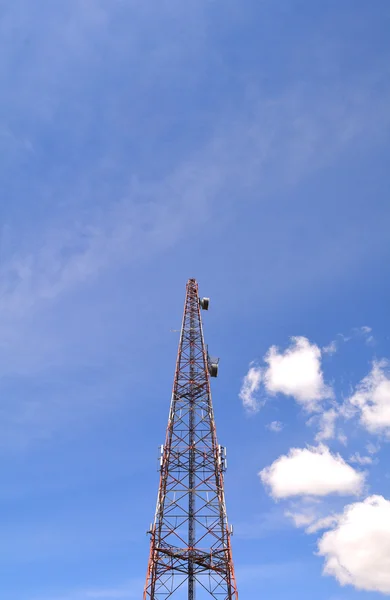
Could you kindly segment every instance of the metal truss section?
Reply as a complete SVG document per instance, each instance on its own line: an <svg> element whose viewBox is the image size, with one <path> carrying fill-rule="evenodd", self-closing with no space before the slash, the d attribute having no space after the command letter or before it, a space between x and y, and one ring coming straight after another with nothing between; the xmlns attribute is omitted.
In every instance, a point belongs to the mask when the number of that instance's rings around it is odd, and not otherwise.
<svg viewBox="0 0 390 600"><path fill-rule="evenodd" d="M160 468L160 482L155 517L150 532L150 554L143 600L208 600L238 600L238 596L231 547L231 531L228 524L224 493L224 472L226 468L226 449L218 445L210 388L210 376L216 376L216 359L211 362L204 342L201 315L201 309L208 310L209 298L199 299L197 282L191 278L187 284L185 304L165 444L161 447Z"/></svg>

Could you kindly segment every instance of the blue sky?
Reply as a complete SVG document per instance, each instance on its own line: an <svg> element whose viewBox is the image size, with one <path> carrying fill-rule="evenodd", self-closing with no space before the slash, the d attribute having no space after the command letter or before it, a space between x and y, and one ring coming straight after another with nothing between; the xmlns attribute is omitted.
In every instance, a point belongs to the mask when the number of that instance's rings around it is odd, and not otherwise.
<svg viewBox="0 0 390 600"><path fill-rule="evenodd" d="M15 0L3 3L0 10L0 185L0 372L0 597L9 600L111 600L141 597L148 556L147 528L153 516L157 489L157 448L164 438L178 337L186 280L194 276L211 304L203 326L211 352L221 357L219 378L212 383L219 441L228 447L229 467L226 478L228 514L236 530L232 543L241 599L373 600L390 593L390 531L377 525L390 522L389 418L389 246L390 8L388 1L230 0L92 1Z"/></svg>

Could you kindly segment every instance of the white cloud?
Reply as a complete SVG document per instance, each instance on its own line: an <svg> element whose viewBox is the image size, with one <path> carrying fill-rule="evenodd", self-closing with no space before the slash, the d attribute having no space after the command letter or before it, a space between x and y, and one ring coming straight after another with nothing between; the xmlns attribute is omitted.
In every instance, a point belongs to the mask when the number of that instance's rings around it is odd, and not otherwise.
<svg viewBox="0 0 390 600"><path fill-rule="evenodd" d="M243 380L242 386L240 391L239 396L243 403L244 408L250 412L255 412L260 408L260 403L257 397L257 393L259 390L262 378L262 373L261 369L255 366L251 366Z"/></svg>
<svg viewBox="0 0 390 600"><path fill-rule="evenodd" d="M271 347L264 360L268 365L264 374L264 384L268 392L275 394L280 393L294 397L306 410L311 411L317 410L322 399L333 397L332 389L325 385L321 368L321 350L315 344L311 344L306 337L293 337L291 347L281 354L276 346Z"/></svg>
<svg viewBox="0 0 390 600"><path fill-rule="evenodd" d="M319 554L325 557L324 574L334 576L341 585L349 584L361 590L381 592L385 594L390 594L390 501L381 496L371 496L364 501L352 504L346 507L343 514L337 518L337 524L334 529L325 533L318 543Z"/></svg>
<svg viewBox="0 0 390 600"><path fill-rule="evenodd" d="M262 470L259 475L264 485L270 488L270 492L275 499L306 495L323 496L330 494L348 495L360 493L364 483L365 475L347 464L339 454L332 454L327 447L322 445L317 448L310 447L302 449L295 448L291 449L288 455L284 455L279 458L270 466Z"/></svg>
<svg viewBox="0 0 390 600"><path fill-rule="evenodd" d="M271 431L275 433L280 433L282 430L284 426L282 425L284 424L279 421L274 421L267 425L267 428Z"/></svg>
<svg viewBox="0 0 390 600"><path fill-rule="evenodd" d="M360 412L360 422L366 429L372 433L382 433L390 435L390 380L385 373L385 369L388 365L387 361L383 361L378 362L374 362L371 372L358 384L355 392L349 400L350 405L357 408Z"/></svg>

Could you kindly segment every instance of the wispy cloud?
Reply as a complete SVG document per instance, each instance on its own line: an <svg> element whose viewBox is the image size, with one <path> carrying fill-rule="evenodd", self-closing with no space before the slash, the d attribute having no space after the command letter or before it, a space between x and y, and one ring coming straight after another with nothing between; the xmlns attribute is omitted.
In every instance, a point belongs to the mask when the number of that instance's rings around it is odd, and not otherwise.
<svg viewBox="0 0 390 600"><path fill-rule="evenodd" d="M320 415L318 419L319 425L319 430L315 438L317 442L333 439L335 437L336 427L336 422L338 418L338 412L336 408L331 408Z"/></svg>
<svg viewBox="0 0 390 600"><path fill-rule="evenodd" d="M282 422L278 421L273 421L267 425L267 427L270 431L275 433L279 433L283 430L284 426Z"/></svg>
<svg viewBox="0 0 390 600"><path fill-rule="evenodd" d="M358 452L354 453L349 459L349 462L354 463L361 465L369 465L373 463L374 459L370 456L363 456Z"/></svg>
<svg viewBox="0 0 390 600"><path fill-rule="evenodd" d="M241 520L234 524L234 536L237 537L251 540L262 539L266 537L275 535L275 533L284 529L289 525L288 521L282 511L275 507L259 515L256 515L247 520Z"/></svg>
<svg viewBox="0 0 390 600"><path fill-rule="evenodd" d="M287 578L290 580L295 577L299 577L305 568L304 562L294 561L277 563L246 565L240 566L237 570L237 576L242 584L243 585L251 581L272 580L278 580Z"/></svg>
<svg viewBox="0 0 390 600"><path fill-rule="evenodd" d="M334 340L327 345L322 348L322 352L325 354L327 354L331 355L337 352L337 342Z"/></svg>
<svg viewBox="0 0 390 600"><path fill-rule="evenodd" d="M128 583L115 587L87 587L83 589L77 589L58 594L54 591L49 595L36 596L23 598L23 600L118 600L128 598L139 598L142 592L143 586L143 581L140 579L135 579Z"/></svg>
<svg viewBox="0 0 390 600"><path fill-rule="evenodd" d="M180 157L174 167L162 175L157 182L140 177L133 171L126 176L127 165L122 162L112 174L105 166L115 161L115 151L111 148L92 165L88 164L84 171L75 173L76 179L70 187L66 181L62 190L50 182L40 182L39 186L49 186L48 192L60 193L59 202L70 206L71 198L96 197L98 209L88 209L84 218L69 227L51 227L41 232L39 245L31 244L24 254L14 255L1 266L1 308L7 312L19 313L40 300L52 299L77 284L83 283L114 264L142 259L176 244L182 239L188 224L196 227L204 224L222 203L229 205L233 189L238 192L244 180L247 188L253 190L261 181L263 190L298 181L308 173L320 167L323 161L329 162L350 142L361 135L369 135L375 128L371 119L390 120L386 111L375 111L369 101L352 102L355 90L347 87L343 96L346 106L341 110L329 109L342 101L329 90L314 112L305 99L305 90L290 90L280 98L258 98L252 102L252 119L237 118L227 129L225 121L218 123L202 148L191 148L184 159ZM351 129L346 123L352 118L355 124L346 139L342 129ZM110 208L102 208L105 203L110 195ZM303 146L304 137L310 138L310 144ZM42 192L38 186L35 193Z"/></svg>
<svg viewBox="0 0 390 600"><path fill-rule="evenodd" d="M253 413L258 411L261 405L261 404L258 398L258 393L262 379L262 370L258 367L251 365L243 380L239 396L242 401L244 408L249 412Z"/></svg>

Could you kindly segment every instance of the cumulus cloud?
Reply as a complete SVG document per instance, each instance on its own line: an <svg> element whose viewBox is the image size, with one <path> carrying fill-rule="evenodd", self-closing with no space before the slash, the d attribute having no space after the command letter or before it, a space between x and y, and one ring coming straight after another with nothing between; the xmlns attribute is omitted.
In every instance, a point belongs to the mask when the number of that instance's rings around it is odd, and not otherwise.
<svg viewBox="0 0 390 600"><path fill-rule="evenodd" d="M257 394L259 390L262 378L262 372L260 368L255 366L250 366L248 372L243 380L242 385L239 396L242 401L244 408L249 412L256 412L260 407L260 403L258 399Z"/></svg>
<svg viewBox="0 0 390 600"><path fill-rule="evenodd" d="M269 488L272 496L276 499L307 495L316 496L324 496L329 494L350 495L358 494L362 491L365 475L347 464L339 454L332 454L326 446L321 445L317 448L311 447L301 449L295 448L291 449L288 455L281 456L270 466L262 470L259 475L263 484Z"/></svg>
<svg viewBox="0 0 390 600"><path fill-rule="evenodd" d="M291 346L284 353L279 351L277 347L271 347L264 359L268 366L264 373L264 384L268 392L273 394L280 393L294 397L306 410L311 411L318 410L320 400L333 397L333 392L331 388L325 385L321 368L321 351L319 347L310 343L306 337L293 337Z"/></svg>
<svg viewBox="0 0 390 600"><path fill-rule="evenodd" d="M374 362L371 372L359 383L354 394L350 397L349 402L351 406L357 408L360 413L360 422L370 433L382 433L390 437L390 380L385 371L388 366L388 362L384 360L379 362Z"/></svg>
<svg viewBox="0 0 390 600"><path fill-rule="evenodd" d="M267 428L272 432L276 433L280 433L282 430L284 426L282 425L284 424L279 421L273 421L267 425Z"/></svg>
<svg viewBox="0 0 390 600"><path fill-rule="evenodd" d="M363 502L358 502L345 507L343 514L337 517L336 525L331 531L327 531L319 541L318 546L319 554L325 558L324 573L335 577L341 585L349 584L360 590L381 592L385 594L390 594L390 501L381 496L371 496Z"/></svg>

